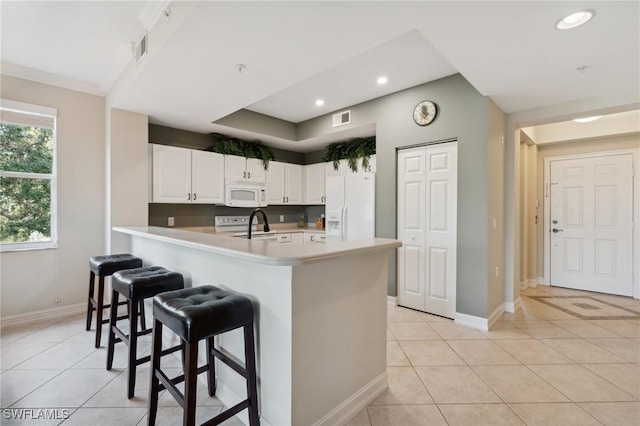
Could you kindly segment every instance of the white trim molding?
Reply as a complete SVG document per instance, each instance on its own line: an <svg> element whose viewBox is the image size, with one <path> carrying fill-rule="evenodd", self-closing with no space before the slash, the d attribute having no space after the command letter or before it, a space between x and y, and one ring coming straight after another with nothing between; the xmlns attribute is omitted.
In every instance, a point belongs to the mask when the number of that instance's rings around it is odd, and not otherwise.
<svg viewBox="0 0 640 426"><path fill-rule="evenodd" d="M360 389L346 400L316 422L315 421L314 426L319 425L329 425L344 424L372 402L388 389L388 382L387 373L385 372Z"/></svg>
<svg viewBox="0 0 640 426"><path fill-rule="evenodd" d="M484 318L480 317L456 312L455 317L455 322L462 325L478 329L484 331L489 331L490 329L505 311L505 304L503 303L496 308L491 314L488 318Z"/></svg>
<svg viewBox="0 0 640 426"><path fill-rule="evenodd" d="M387 296L387 305L396 306L397 306L397 297L395 296Z"/></svg>
<svg viewBox="0 0 640 426"><path fill-rule="evenodd" d="M520 309L521 302L521 298L519 297L513 302L505 302L504 305L504 311L510 313L514 313L519 309Z"/></svg>
<svg viewBox="0 0 640 426"><path fill-rule="evenodd" d="M76 304L31 312L23 314L13 315L0 318L1 323L3 328L8 326L23 325L41 321L57 320L63 318L76 315L81 313L86 312L86 302Z"/></svg>

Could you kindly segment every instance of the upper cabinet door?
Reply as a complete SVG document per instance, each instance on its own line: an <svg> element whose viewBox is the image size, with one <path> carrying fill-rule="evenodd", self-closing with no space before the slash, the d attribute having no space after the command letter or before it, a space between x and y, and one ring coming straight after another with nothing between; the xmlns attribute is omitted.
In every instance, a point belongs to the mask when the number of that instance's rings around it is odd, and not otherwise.
<svg viewBox="0 0 640 426"><path fill-rule="evenodd" d="M246 180L247 173L246 168L246 159L245 157L229 155L224 155L225 178L231 181L241 181Z"/></svg>
<svg viewBox="0 0 640 426"><path fill-rule="evenodd" d="M312 164L304 166L304 180L305 184L304 199L304 204L316 205L320 205L324 204L325 188L325 163L320 163L316 164Z"/></svg>
<svg viewBox="0 0 640 426"><path fill-rule="evenodd" d="M153 181L152 198L152 202L157 203L189 203L191 200L191 150L182 148L154 144L152 149L153 151L152 177Z"/></svg>
<svg viewBox="0 0 640 426"><path fill-rule="evenodd" d="M303 179L302 172L302 166L295 164L286 164L285 171L285 199L288 204L302 204L303 199L302 180Z"/></svg>
<svg viewBox="0 0 640 426"><path fill-rule="evenodd" d="M193 150L192 153L192 202L203 204L224 204L224 194L225 160L224 155L210 152Z"/></svg>
<svg viewBox="0 0 640 426"><path fill-rule="evenodd" d="M284 163L274 161L270 161L267 173L267 199L269 205L280 205L285 204L285 168L286 164Z"/></svg>
<svg viewBox="0 0 640 426"><path fill-rule="evenodd" d="M248 180L255 182L266 182L266 171L263 164L262 160L258 159L251 158L247 158L246 161L247 181Z"/></svg>

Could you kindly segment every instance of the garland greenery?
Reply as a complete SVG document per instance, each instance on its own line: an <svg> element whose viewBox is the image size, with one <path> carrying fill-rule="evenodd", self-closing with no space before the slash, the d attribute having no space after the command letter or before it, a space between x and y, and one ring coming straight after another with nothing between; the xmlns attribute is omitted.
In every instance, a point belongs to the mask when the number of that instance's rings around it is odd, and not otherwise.
<svg viewBox="0 0 640 426"><path fill-rule="evenodd" d="M335 170L338 170L340 160L346 159L349 167L352 171L357 172L358 168L358 160L362 158L361 163L363 168L368 168L370 156L376 154L376 136L356 138L345 141L332 143L327 147L325 157L321 160L326 161L331 161Z"/></svg>
<svg viewBox="0 0 640 426"><path fill-rule="evenodd" d="M275 159L273 152L265 145L259 141L248 141L217 133L211 133L214 144L204 150L222 154L229 155L243 156L249 158L254 158L262 160L264 169L268 170L269 162Z"/></svg>

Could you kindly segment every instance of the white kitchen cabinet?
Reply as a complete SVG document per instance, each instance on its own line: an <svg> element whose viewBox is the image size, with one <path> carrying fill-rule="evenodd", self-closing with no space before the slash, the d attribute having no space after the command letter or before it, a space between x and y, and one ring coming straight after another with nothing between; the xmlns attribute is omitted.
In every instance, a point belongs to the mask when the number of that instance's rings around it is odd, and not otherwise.
<svg viewBox="0 0 640 426"><path fill-rule="evenodd" d="M224 200L224 156L220 154L170 146L152 144L152 203L183 203L222 204Z"/></svg>
<svg viewBox="0 0 640 426"><path fill-rule="evenodd" d="M291 233L277 233L276 236L277 242L280 243L291 243Z"/></svg>
<svg viewBox="0 0 640 426"><path fill-rule="evenodd" d="M309 205L323 205L325 202L325 162L303 166L304 172L304 204Z"/></svg>
<svg viewBox="0 0 640 426"><path fill-rule="evenodd" d="M303 233L299 232L294 232L296 233L291 233L291 243L297 245L303 245L304 243L304 237Z"/></svg>
<svg viewBox="0 0 640 426"><path fill-rule="evenodd" d="M326 237L325 233L304 232L303 240L305 245L307 244L324 243L326 242Z"/></svg>
<svg viewBox="0 0 640 426"><path fill-rule="evenodd" d="M303 178L301 165L271 161L267 173L267 194L268 204L275 205L301 205L303 200L302 182Z"/></svg>
<svg viewBox="0 0 640 426"><path fill-rule="evenodd" d="M247 158L239 156L225 155L224 157L225 171L225 178L230 181L241 181L266 182L266 172L262 160L251 158Z"/></svg>

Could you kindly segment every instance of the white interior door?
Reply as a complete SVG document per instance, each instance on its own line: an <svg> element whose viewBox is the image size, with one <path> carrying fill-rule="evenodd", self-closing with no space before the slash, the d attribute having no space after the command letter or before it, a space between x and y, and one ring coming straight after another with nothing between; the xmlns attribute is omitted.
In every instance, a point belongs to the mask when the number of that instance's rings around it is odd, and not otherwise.
<svg viewBox="0 0 640 426"><path fill-rule="evenodd" d="M633 158L631 154L621 154L578 159L556 160L550 162L550 251L550 285L628 296L632 296L633 286L633 217Z"/></svg>
<svg viewBox="0 0 640 426"><path fill-rule="evenodd" d="M451 318L455 315L456 289L456 244L457 192L457 142L403 150L398 155L398 238L403 241L403 246L398 251L398 304Z"/></svg>

